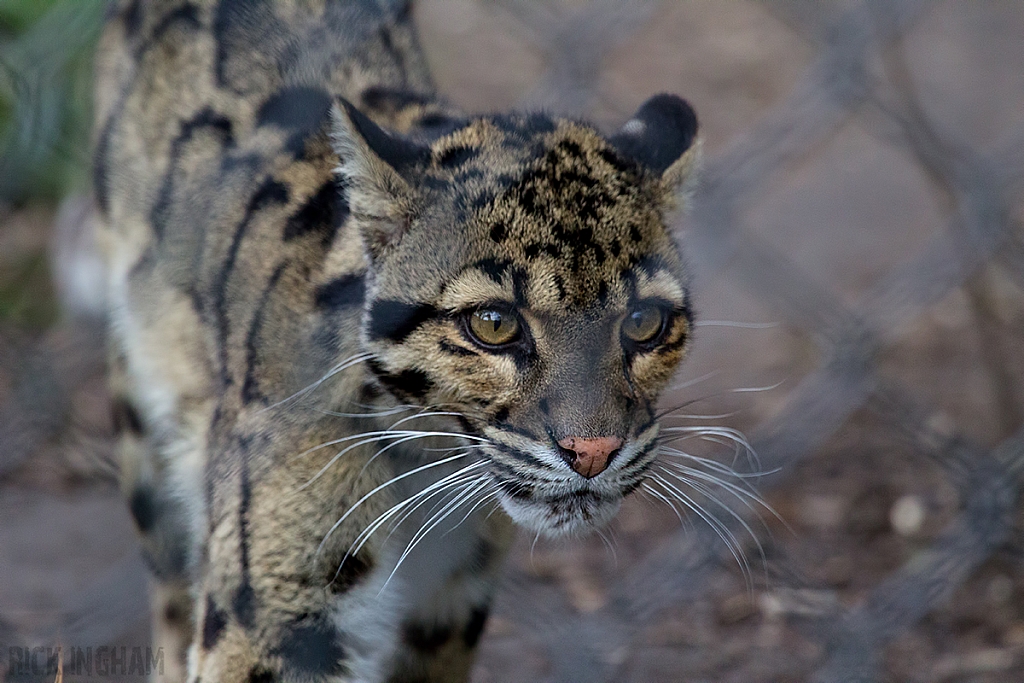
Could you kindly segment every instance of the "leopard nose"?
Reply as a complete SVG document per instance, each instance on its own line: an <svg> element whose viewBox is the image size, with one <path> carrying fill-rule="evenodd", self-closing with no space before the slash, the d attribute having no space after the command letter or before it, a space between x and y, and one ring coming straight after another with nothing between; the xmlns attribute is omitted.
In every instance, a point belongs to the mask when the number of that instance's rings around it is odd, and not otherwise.
<svg viewBox="0 0 1024 683"><path fill-rule="evenodd" d="M588 479L596 476L606 469L608 464L622 446L623 440L616 436L605 436L593 438L567 437L558 441L563 456L571 467L578 473Z"/></svg>

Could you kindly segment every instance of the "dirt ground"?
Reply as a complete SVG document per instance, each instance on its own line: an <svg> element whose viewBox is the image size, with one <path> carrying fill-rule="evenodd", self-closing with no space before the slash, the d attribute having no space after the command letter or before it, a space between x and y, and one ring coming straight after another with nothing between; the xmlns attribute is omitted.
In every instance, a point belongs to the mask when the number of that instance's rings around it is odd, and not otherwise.
<svg viewBox="0 0 1024 683"><path fill-rule="evenodd" d="M879 411L861 407L811 456L759 479L756 484L778 517L762 508L738 539L750 564L747 574L725 549L701 591L639 625L626 646L597 652L615 665L615 681L809 682L829 654L823 632L842 610L857 606L894 572L917 561L959 516L964 499L941 464L908 441ZM89 297L76 303L77 311L51 323L54 292L87 273L49 260L57 217L51 209L27 207L0 213L0 291L17 281L31 294L16 317L0 326L0 422L0 429L13 434L35 410L23 385L33 362L57 364L57 380L39 390L42 411L60 403L62 420L20 463L0 467L0 644L146 644L146 582L132 527L113 481L107 403L96 337L87 334ZM821 286L845 306L857 307L890 272L913 258L947 226L952 207L921 168L860 109L823 142L785 166L741 213L741 233L785 254L809 281ZM689 98L699 114L710 163L733 150L798 87L821 48L786 15L750 0L660 1L605 53L587 110L601 125L618 126L648 95L668 90ZM989 449L1020 429L1024 418L1024 295L1019 274L989 263L914 317L896 320L875 360L881 380L896 382L928 408L927 423L935 433ZM673 424L715 423L755 434L783 411L802 379L824 362L821 341L792 324L728 262L716 265L693 256L695 299L701 322L695 347L665 405L694 401L683 413L712 416ZM554 543L521 537L508 564L510 589L502 594L485 633L474 682L566 680L551 667L549 636L521 616L532 609L547 615L552 599L577 615L598 614L616 598L613 588L670 536L703 523L690 514L682 520L656 500L633 497L604 537ZM1024 131L1024 6L1018 0L931 2L899 43L918 98L938 131L952 131L974 149L987 150ZM1024 549L1019 535L1009 540L948 596L880 651L880 682L1020 683L1024 678ZM537 31L516 18L514 3L421 0L415 14L440 90L466 110L494 110L544 101L543 82L551 57ZM587 11L588 3L577 0L560 4L555 18ZM730 462L732 450L705 443L705 454ZM1023 216L1019 193L1013 208L1018 237ZM61 284L50 285L47 274L55 269ZM66 205L62 224L76 224Z"/></svg>

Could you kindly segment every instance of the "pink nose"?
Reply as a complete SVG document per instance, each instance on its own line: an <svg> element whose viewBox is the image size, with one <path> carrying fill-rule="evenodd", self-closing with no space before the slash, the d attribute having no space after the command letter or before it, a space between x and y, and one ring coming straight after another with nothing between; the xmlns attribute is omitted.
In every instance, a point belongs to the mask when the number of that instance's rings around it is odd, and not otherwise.
<svg viewBox="0 0 1024 683"><path fill-rule="evenodd" d="M558 441L558 445L563 449L563 454L570 465L576 472L588 479L596 476L606 469L609 462L624 442L621 438L614 436L591 438L567 437Z"/></svg>

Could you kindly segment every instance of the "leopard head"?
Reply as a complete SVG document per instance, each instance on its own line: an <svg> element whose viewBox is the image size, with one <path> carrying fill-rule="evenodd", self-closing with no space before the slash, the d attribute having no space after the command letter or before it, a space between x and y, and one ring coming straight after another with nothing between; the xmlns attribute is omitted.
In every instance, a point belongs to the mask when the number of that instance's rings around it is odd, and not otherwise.
<svg viewBox="0 0 1024 683"><path fill-rule="evenodd" d="M338 173L366 250L369 272L361 339L379 383L401 400L454 413L462 431L474 439L474 456L482 459L496 497L514 521L550 536L579 531L607 522L626 495L640 485L658 450L655 402L687 350L692 324L685 269L666 221L691 183L699 155L696 115L685 101L667 94L651 98L615 133L607 138L587 123L539 114L484 116L459 121L438 137L417 140L385 132L348 103L339 100L333 112L333 139L340 161Z"/></svg>

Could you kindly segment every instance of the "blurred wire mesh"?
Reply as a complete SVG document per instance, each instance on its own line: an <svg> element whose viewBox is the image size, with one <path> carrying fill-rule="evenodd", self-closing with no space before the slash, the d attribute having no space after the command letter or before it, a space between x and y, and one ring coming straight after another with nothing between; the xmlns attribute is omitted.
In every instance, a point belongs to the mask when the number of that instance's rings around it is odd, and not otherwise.
<svg viewBox="0 0 1024 683"><path fill-rule="evenodd" d="M703 523L681 528L666 511L628 505L615 529L617 561L594 539L557 547L525 541L515 554L474 676L477 681L1024 681L1024 577L1018 503L1024 454L1024 251L1021 196L1024 174L1024 5L1014 1L977 3L910 0L716 2L654 0L530 1L422 0L416 15L441 88L469 110L535 106L619 124L647 94L668 89L693 99L707 135L707 168L679 234L695 273L695 294L703 325L679 390L665 404L691 402L706 422L744 427L759 458L749 469L789 529L736 500L718 515L745 547L752 569L745 578L715 530ZM84 162L88 49L96 34L102 2L0 3L4 151L0 170L0 520L0 610L0 654L8 643L144 642L141 566L111 481L103 404L99 292L87 201L71 196L56 215L36 205L77 187ZM55 286L30 265L43 251ZM54 549L54 529L78 528ZM29 315L61 301L65 314Z"/></svg>

